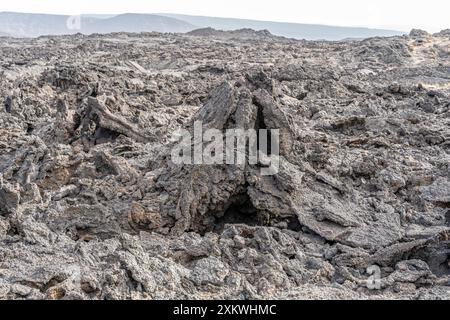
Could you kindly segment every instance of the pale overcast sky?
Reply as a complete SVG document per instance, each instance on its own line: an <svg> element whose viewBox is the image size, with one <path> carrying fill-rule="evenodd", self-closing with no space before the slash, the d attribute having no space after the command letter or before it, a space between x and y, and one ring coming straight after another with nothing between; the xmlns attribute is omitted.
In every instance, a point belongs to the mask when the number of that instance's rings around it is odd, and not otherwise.
<svg viewBox="0 0 450 320"><path fill-rule="evenodd" d="M10 11L44 13L74 14L89 13L176 13L222 17L247 18L251 19L264 20L348 26L361 26L391 28L403 31L407 31L414 27L420 28L433 32L443 29L450 28L450 0L444 0L308 0L185 0L25 0L0 0L0 11Z"/></svg>

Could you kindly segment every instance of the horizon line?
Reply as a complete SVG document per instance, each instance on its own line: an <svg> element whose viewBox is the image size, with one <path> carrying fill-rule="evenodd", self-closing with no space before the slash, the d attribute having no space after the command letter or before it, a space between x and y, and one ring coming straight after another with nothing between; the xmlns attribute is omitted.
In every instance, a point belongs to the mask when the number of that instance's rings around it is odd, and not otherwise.
<svg viewBox="0 0 450 320"><path fill-rule="evenodd" d="M195 17L207 18L222 19L230 19L248 21L264 22L286 24L304 25L321 26L339 28L353 28L373 30L386 31L393 32L406 33L410 32L413 28L409 28L406 31L406 26L396 28L396 27L383 26L349 25L337 25L321 23L299 22L285 21L269 20L265 20L249 18L224 17L216 16L212 15L212 16L193 14L178 13L160 12L151 13L133 12L111 13L82 13L72 14L59 13L37 12L6 11L0 11L0 13L5 13L28 14L62 16L73 16L77 15L84 16L108 16L112 17L129 14L142 15L157 15L162 16L173 15Z"/></svg>

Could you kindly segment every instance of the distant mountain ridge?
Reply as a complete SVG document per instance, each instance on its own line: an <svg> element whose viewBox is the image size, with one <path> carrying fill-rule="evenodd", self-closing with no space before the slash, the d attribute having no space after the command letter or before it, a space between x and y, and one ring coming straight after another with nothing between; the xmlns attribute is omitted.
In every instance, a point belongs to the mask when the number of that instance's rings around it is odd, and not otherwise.
<svg viewBox="0 0 450 320"><path fill-rule="evenodd" d="M310 24L292 23L252 20L244 19L211 17L160 13L159 15L175 18L188 22L201 28L209 27L220 30L232 30L248 28L256 30L268 30L274 35L290 38L312 40L340 40L352 38L357 39L380 36L394 36L406 34L404 32L392 30L380 29L374 29L358 27L345 27Z"/></svg>
<svg viewBox="0 0 450 320"><path fill-rule="evenodd" d="M36 37L44 35L57 35L81 33L86 34L120 32L160 32L185 33L196 29L209 27L214 29L227 31L241 29L267 30L274 35L291 38L311 40L340 40L352 38L358 39L377 36L392 36L404 34L403 32L392 30L346 27L339 27L320 25L263 21L228 18L221 18L172 14L135 14L129 13L117 15L98 15L92 14L82 15L80 21L81 29L72 29L67 26L69 16L65 15L37 14L8 12L0 12L0 33L17 37Z"/></svg>
<svg viewBox="0 0 450 320"><path fill-rule="evenodd" d="M147 32L151 31L167 33L184 33L192 30L196 28L196 26L184 21L174 18L151 14L124 14L106 19L97 19L92 23L88 24L85 28L82 28L81 32L86 33L100 33L123 32Z"/></svg>
<svg viewBox="0 0 450 320"><path fill-rule="evenodd" d="M79 20L81 29L72 29L68 27L67 23L70 16L64 15L34 14L6 12L0 12L0 32L6 33L18 37L36 37L44 35L59 35L79 33L89 34L96 33L127 32L148 32L152 31L161 32L189 32L197 27L184 21L169 17L149 14L124 14L103 18L92 15L82 15Z"/></svg>
<svg viewBox="0 0 450 320"><path fill-rule="evenodd" d="M250 28L238 29L229 31L217 30L210 27L196 29L187 33L188 35L200 37L210 37L228 39L236 39L236 38L252 40L266 40L276 38L286 39L283 37L277 37L272 34L267 30L260 30L256 31Z"/></svg>

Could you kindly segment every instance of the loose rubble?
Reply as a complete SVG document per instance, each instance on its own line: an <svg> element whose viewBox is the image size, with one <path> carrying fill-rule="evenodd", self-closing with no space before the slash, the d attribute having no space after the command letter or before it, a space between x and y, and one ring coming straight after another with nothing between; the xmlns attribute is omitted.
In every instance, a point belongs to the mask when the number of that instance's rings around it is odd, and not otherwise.
<svg viewBox="0 0 450 320"><path fill-rule="evenodd" d="M0 38L0 168L0 299L450 299L450 38L448 30L434 35L414 29L409 36L338 42L308 42L276 37L265 31L240 30L229 32L204 29L185 34L161 34L157 33L59 36L30 39ZM280 171L275 176L261 176L260 165L176 165L170 160L174 132L182 128L190 130L197 119L207 128L222 130L237 128L280 129ZM375 275L378 288L370 288Z"/></svg>

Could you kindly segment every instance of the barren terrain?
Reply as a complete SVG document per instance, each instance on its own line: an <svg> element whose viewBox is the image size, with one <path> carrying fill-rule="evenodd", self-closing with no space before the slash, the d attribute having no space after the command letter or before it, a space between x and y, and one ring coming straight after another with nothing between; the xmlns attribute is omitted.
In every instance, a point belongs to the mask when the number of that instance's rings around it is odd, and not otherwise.
<svg viewBox="0 0 450 320"><path fill-rule="evenodd" d="M224 32L204 28L187 34L162 34L158 33L56 36L31 39L0 38L0 242L0 299L450 299L450 30L432 35L416 30L409 36L337 42L301 41L276 37L265 31L244 30ZM279 174L262 177L258 165L174 165L170 160L173 132L181 127L191 131L194 120L202 120L205 127L223 130L235 128L281 129ZM369 279L376 279L377 289L371 288Z"/></svg>

